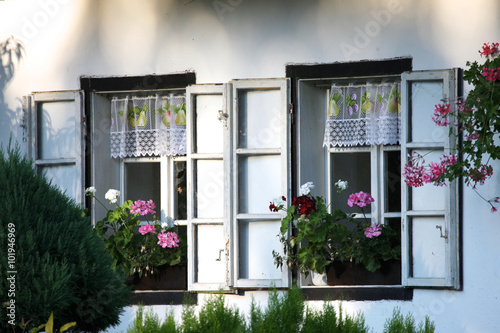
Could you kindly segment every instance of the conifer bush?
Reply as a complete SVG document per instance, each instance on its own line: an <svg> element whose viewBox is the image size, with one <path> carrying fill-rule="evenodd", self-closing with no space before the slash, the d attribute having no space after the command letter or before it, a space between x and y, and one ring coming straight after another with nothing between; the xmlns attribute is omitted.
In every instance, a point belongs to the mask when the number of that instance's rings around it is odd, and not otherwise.
<svg viewBox="0 0 500 333"><path fill-rule="evenodd" d="M96 332L118 324L120 315L127 303L128 289L124 283L125 277L111 268L112 262L101 241L95 233L79 205L37 172L31 161L21 155L19 147L14 148L10 144L6 151L0 147L0 252L6 254L11 247L10 259L15 258L15 262L9 261L5 254L0 261L0 270L3 276L10 271L14 271L15 284L5 278L0 279L0 301L3 306L15 303L14 318L5 315L5 307L0 320L0 331L12 331L12 323L19 327L22 320L29 321L27 328L33 328L45 323L50 314L54 313L55 328L67 322L77 322L75 330L87 332Z"/></svg>

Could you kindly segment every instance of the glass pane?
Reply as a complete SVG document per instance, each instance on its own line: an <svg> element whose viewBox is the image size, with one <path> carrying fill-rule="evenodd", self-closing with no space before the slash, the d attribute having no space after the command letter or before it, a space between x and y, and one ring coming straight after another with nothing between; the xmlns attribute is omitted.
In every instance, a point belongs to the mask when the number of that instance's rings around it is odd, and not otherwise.
<svg viewBox="0 0 500 333"><path fill-rule="evenodd" d="M161 202L160 187L160 162L151 162L129 163L125 162L125 187L124 200L133 200L131 201L142 200L147 201L152 199L156 206L156 216L160 217L161 208L160 206ZM148 215L143 219L147 218L150 220L152 216Z"/></svg>
<svg viewBox="0 0 500 333"><path fill-rule="evenodd" d="M244 90L239 92L238 99L238 148L279 148L281 140L281 123L280 119L281 95L280 90Z"/></svg>
<svg viewBox="0 0 500 333"><path fill-rule="evenodd" d="M447 134L448 129L436 126L431 117L436 104L440 103L443 96L443 85L441 81L430 81L426 82L412 82L411 87L411 108L410 112L411 116L410 137L410 142L442 142Z"/></svg>
<svg viewBox="0 0 500 333"><path fill-rule="evenodd" d="M196 217L201 218L222 218L224 214L223 212L224 206L224 175L223 160L198 160L196 163L196 194L195 198L196 202Z"/></svg>
<svg viewBox="0 0 500 333"><path fill-rule="evenodd" d="M196 260L195 281L198 283L224 283L226 275L226 261L224 249L224 232L223 225L196 225L195 228L196 250Z"/></svg>
<svg viewBox="0 0 500 333"><path fill-rule="evenodd" d="M56 185L64 192L70 197L79 200L80 196L81 187L81 183L80 176L77 172L76 166L66 165L60 166L49 166L39 167L40 171L46 175L47 179L52 180L52 184Z"/></svg>
<svg viewBox="0 0 500 333"><path fill-rule="evenodd" d="M386 206L385 209L386 212L401 212L401 154L399 150L397 151L388 151L384 152L385 163L386 167L384 180L385 182L385 196L386 194L385 203Z"/></svg>
<svg viewBox="0 0 500 333"><path fill-rule="evenodd" d="M347 204L348 197L353 193L361 191L371 194L371 173L370 152L335 153L331 153L332 182L336 183L339 179L348 182L348 189L338 194L336 187L332 183L332 192L333 204L332 208L339 208L348 213L359 213L359 207L355 206L351 208ZM364 212L366 213L370 213L369 209Z"/></svg>
<svg viewBox="0 0 500 333"><path fill-rule="evenodd" d="M186 161L174 161L174 180L175 186L174 191L175 203L175 207L174 211L175 213L174 220L187 220L187 194L186 171Z"/></svg>
<svg viewBox="0 0 500 333"><path fill-rule="evenodd" d="M443 234L445 233L444 219L439 217L415 217L411 219L411 227L412 237L411 241L412 247L411 252L413 265L412 268L411 276L417 278L431 278L435 277L440 278L444 277L446 273L446 253L445 238L441 238L441 229ZM435 227L440 227L440 229Z"/></svg>
<svg viewBox="0 0 500 333"><path fill-rule="evenodd" d="M434 185L429 183L419 187L410 188L411 194L411 209L416 210L444 210L446 198L446 188ZM443 150L429 151L418 150L416 152L423 156L426 166L431 162L439 162L439 161L443 154Z"/></svg>
<svg viewBox="0 0 500 333"><path fill-rule="evenodd" d="M38 103L38 159L47 159L74 158L76 153L75 140L76 133L75 102L45 102L43 103Z"/></svg>
<svg viewBox="0 0 500 333"><path fill-rule="evenodd" d="M218 111L222 109L222 95L198 95L196 98L196 126L195 124L196 132L195 134L196 138L196 153L223 153L223 123L218 120Z"/></svg>
<svg viewBox="0 0 500 333"><path fill-rule="evenodd" d="M281 172L281 156L277 155L267 155L265 156L260 156L240 157L239 162L238 185L238 194L237 192L239 206L238 213L269 213L269 203L274 198L280 197L283 195L281 192L282 177Z"/></svg>
<svg viewBox="0 0 500 333"><path fill-rule="evenodd" d="M239 243L239 278L244 279L281 279L282 273L280 269L276 268L272 254L273 250L281 252L282 247L277 236L281 223L280 221L239 221L238 237Z"/></svg>

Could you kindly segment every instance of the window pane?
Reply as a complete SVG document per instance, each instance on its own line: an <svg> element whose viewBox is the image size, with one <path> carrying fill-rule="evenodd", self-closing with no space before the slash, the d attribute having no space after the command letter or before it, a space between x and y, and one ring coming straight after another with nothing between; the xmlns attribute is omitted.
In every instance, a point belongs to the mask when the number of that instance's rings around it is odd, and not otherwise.
<svg viewBox="0 0 500 333"><path fill-rule="evenodd" d="M75 165L61 165L59 166L39 166L40 171L46 175L47 179L51 180L52 184L56 185L68 196L76 199L78 194L81 190L80 177L77 172L77 169Z"/></svg>
<svg viewBox="0 0 500 333"><path fill-rule="evenodd" d="M281 155L267 155L265 156L260 156L240 157L239 162L238 185L238 198L239 206L238 213L269 213L269 202L274 198L281 197L281 182L282 178L281 173Z"/></svg>
<svg viewBox="0 0 500 333"><path fill-rule="evenodd" d="M280 110L281 102L281 92L278 90L257 90L253 91L245 90L239 91L238 118L238 148L279 148L281 141Z"/></svg>
<svg viewBox="0 0 500 333"><path fill-rule="evenodd" d="M195 198L196 202L196 217L201 218L222 218L224 214L223 212L224 206L224 175L223 160L198 160L196 163L196 194Z"/></svg>
<svg viewBox="0 0 500 333"><path fill-rule="evenodd" d="M156 206L156 216L160 217L161 208L160 205L161 201L160 188L160 162L151 162L129 163L125 162L125 192L124 200L130 200L134 201L138 200L142 200L146 201L152 199Z"/></svg>
<svg viewBox="0 0 500 333"><path fill-rule="evenodd" d="M411 142L442 142L447 134L448 129L446 128L436 126L431 117L432 112L435 108L435 104L439 103L443 96L443 85L441 81L429 81L427 82L412 82L411 87L411 105L410 112L411 116L410 139Z"/></svg>
<svg viewBox="0 0 500 333"><path fill-rule="evenodd" d="M384 180L385 182L385 193L386 197L385 204L386 205L385 210L387 212L401 212L401 157L399 149L398 151L388 151L384 152L385 163L386 167Z"/></svg>
<svg viewBox="0 0 500 333"><path fill-rule="evenodd" d="M439 217L413 217L411 220L411 242L412 246L411 251L413 265L411 272L411 277L420 278L425 278L442 277L446 276L446 239L441 237L441 232L444 236L445 230L445 226L444 219Z"/></svg>
<svg viewBox="0 0 500 333"><path fill-rule="evenodd" d="M38 106L38 159L55 159L75 157L75 138L76 134L75 123L75 102L59 102L49 102L39 103Z"/></svg>
<svg viewBox="0 0 500 333"><path fill-rule="evenodd" d="M215 224L213 225L196 225L195 228L196 250L196 264L195 281L198 283L224 283L226 276L226 260L223 246L225 245L224 236L224 232L223 225Z"/></svg>
<svg viewBox="0 0 500 333"><path fill-rule="evenodd" d="M218 111L222 109L222 96L218 95L197 95L196 100L196 153L222 153L223 149L223 123L218 120Z"/></svg>
<svg viewBox="0 0 500 333"><path fill-rule="evenodd" d="M429 183L419 187L414 187L410 188L411 198L410 209L417 210L445 210L446 192L446 188L434 185ZM439 162L439 161L443 154L442 150L429 151L419 150L417 153L423 156L426 166L431 162Z"/></svg>
<svg viewBox="0 0 500 333"><path fill-rule="evenodd" d="M360 208L356 206L351 208L347 205L347 201L350 194L362 191L367 193L371 193L371 173L370 152L336 153L331 153L332 177L333 184L340 179L348 182L348 189L338 194L336 188L332 183L332 192L333 204L332 208L339 208L348 213L358 213Z"/></svg>
<svg viewBox="0 0 500 333"><path fill-rule="evenodd" d="M273 250L280 252L282 247L277 236L281 223L280 221L239 221L238 238L239 236L239 278L244 279L281 279L282 275L281 270L276 268L272 254Z"/></svg>
<svg viewBox="0 0 500 333"><path fill-rule="evenodd" d="M175 199L174 220L187 220L187 195L186 172L186 161L174 161L174 181L175 185L174 192Z"/></svg>

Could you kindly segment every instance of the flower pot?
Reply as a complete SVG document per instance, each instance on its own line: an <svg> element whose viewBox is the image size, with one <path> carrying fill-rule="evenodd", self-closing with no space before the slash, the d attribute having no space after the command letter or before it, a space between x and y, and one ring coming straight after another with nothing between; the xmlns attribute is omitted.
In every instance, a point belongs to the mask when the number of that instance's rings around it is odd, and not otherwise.
<svg viewBox="0 0 500 333"><path fill-rule="evenodd" d="M327 284L332 286L335 285L401 285L401 262L398 260L390 260L381 263L382 267L378 270L374 272L368 271L363 264L359 264L343 261L334 261L326 268L327 278Z"/></svg>
<svg viewBox="0 0 500 333"><path fill-rule="evenodd" d="M311 276L311 280L314 286L323 286L328 285L327 282L327 277L326 273L321 274L313 271L310 272Z"/></svg>
<svg viewBox="0 0 500 333"><path fill-rule="evenodd" d="M144 275L140 277L136 274L127 278L127 284L133 286L133 289L137 291L142 290L187 290L187 267L184 265L179 265L175 266L163 266L156 269L153 274Z"/></svg>

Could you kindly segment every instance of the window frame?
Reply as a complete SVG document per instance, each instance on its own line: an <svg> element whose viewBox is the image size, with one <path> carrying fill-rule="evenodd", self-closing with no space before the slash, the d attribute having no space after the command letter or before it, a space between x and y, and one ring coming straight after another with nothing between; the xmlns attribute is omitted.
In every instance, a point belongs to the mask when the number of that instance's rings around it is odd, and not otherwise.
<svg viewBox="0 0 500 333"><path fill-rule="evenodd" d="M294 129L293 133L294 157L296 169L294 173L294 190L297 191L300 184L311 179L303 175L312 174L303 170L300 160L304 157L301 140L304 135L301 131L308 126L302 125L305 116L301 115L304 110L303 102L304 98L304 92L310 91L313 84L327 84L334 79L347 79L377 76L397 76L403 81L407 72L411 72L411 58L388 60L312 65L293 65L287 66L287 76L292 78L292 90L293 102L297 106L294 111ZM303 287L306 294L320 300L320 295L337 295L337 288L350 292L353 297L348 299L354 299L365 300L364 294L370 294L369 299L387 299L386 295L391 294L388 299L411 299L413 287L429 288L436 287L458 289L459 285L427 285L423 284L419 286L403 281L401 286L384 287L380 286L372 287L368 286L336 287L332 286L322 287ZM454 245L456 255L452 254L455 268L451 269L456 281L460 280L457 276L460 271L460 245L461 239L459 222L457 222L453 227ZM450 212L455 215L454 220L458 220L460 216L458 190L455 190L456 196L450 200ZM460 96L462 85L459 74L455 74L455 82L447 81L448 89L456 91L454 96ZM401 202L402 222L404 217L403 194L406 189L406 184L402 182ZM324 156L318 158L318 164L326 165L328 158ZM391 213L384 213L383 218L396 217ZM408 229L404 226L402 230L402 238L405 237L404 231ZM401 144L401 155L404 156L404 150ZM405 159L401 158L401 165L405 164ZM320 187L316 186L316 190L325 190ZM313 100L310 105L319 104ZM324 177L324 181L334 181ZM402 97L402 105L404 105L403 96ZM403 242L409 242L406 238ZM381 191L385 190L382 186ZM408 260L407 256L404 260Z"/></svg>
<svg viewBox="0 0 500 333"><path fill-rule="evenodd" d="M461 280L461 236L460 191L460 178L447 183L444 189L445 202L442 210L436 210L414 209L411 204L413 189L402 182L402 236L405 240L402 244L402 271L403 285L407 287L447 288L458 290L462 289ZM453 126L447 127L438 127L434 129L444 140L414 141L411 136L412 128L412 94L410 86L413 82L442 82L443 90L442 101L451 102L452 108L455 108L454 103L458 97L463 95L461 81L462 73L461 69L453 69L408 72L402 74L402 95L403 119L401 156L402 164L408 163L409 153L413 150L427 150L432 151L443 150L443 153L448 153L456 141L457 128ZM444 276L438 277L413 277L414 256L412 256L413 244L412 219L442 218L444 230L435 230L439 237L445 239L444 250L445 263ZM431 117L433 109L427 108L428 116ZM440 229L438 224L435 229ZM437 104L440 101L432 101ZM428 184L424 186L434 186Z"/></svg>

